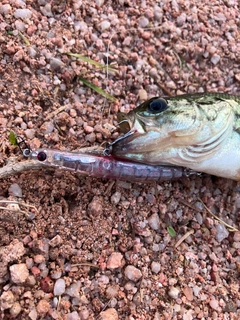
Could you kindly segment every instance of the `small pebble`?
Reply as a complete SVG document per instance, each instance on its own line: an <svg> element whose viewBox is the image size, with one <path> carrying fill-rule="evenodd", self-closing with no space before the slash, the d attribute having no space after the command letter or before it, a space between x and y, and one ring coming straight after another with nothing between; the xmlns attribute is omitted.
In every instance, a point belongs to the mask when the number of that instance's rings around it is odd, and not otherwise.
<svg viewBox="0 0 240 320"><path fill-rule="evenodd" d="M31 272L34 276L35 277L39 277L41 273L41 271L38 267L34 266L31 268Z"/></svg>
<svg viewBox="0 0 240 320"><path fill-rule="evenodd" d="M124 189L131 189L132 187L131 183L125 181L117 180L116 182L116 186L117 186Z"/></svg>
<svg viewBox="0 0 240 320"><path fill-rule="evenodd" d="M10 310L10 314L11 314L13 318L17 317L20 313L22 309L20 303L18 302L14 302Z"/></svg>
<svg viewBox="0 0 240 320"><path fill-rule="evenodd" d="M29 275L26 281L26 286L33 287L35 286L37 281L36 282L36 278L32 275Z"/></svg>
<svg viewBox="0 0 240 320"><path fill-rule="evenodd" d="M25 136L29 139L31 140L32 139L35 137L35 129L26 129L24 132Z"/></svg>
<svg viewBox="0 0 240 320"><path fill-rule="evenodd" d="M113 285L115 284L108 286L106 290L106 296L109 300L110 299L114 297L117 297L119 289L119 286L117 285Z"/></svg>
<svg viewBox="0 0 240 320"><path fill-rule="evenodd" d="M20 20L16 20L15 23L16 29L22 32L25 32L26 27L25 29L25 23L24 22Z"/></svg>
<svg viewBox="0 0 240 320"><path fill-rule="evenodd" d="M102 32L110 28L110 24L111 25L109 21L102 21L100 24L100 28Z"/></svg>
<svg viewBox="0 0 240 320"><path fill-rule="evenodd" d="M87 308L83 306L82 308L81 306L81 311L79 313L80 319L83 320L88 320L89 318L89 312Z"/></svg>
<svg viewBox="0 0 240 320"><path fill-rule="evenodd" d="M37 320L38 315L37 312L36 308L32 308L28 315L31 320Z"/></svg>
<svg viewBox="0 0 240 320"><path fill-rule="evenodd" d="M176 22L177 22L177 26L181 27L186 21L187 16L185 12L183 12L179 17L178 15Z"/></svg>
<svg viewBox="0 0 240 320"><path fill-rule="evenodd" d="M200 296L199 295L200 290L201 292L201 288L195 285L194 287L193 285L193 292L196 297Z"/></svg>
<svg viewBox="0 0 240 320"><path fill-rule="evenodd" d="M153 261L151 264L151 268L152 272L156 274L159 273L159 272L161 268L161 267L160 263Z"/></svg>
<svg viewBox="0 0 240 320"><path fill-rule="evenodd" d="M233 239L235 242L240 242L240 232L234 232Z"/></svg>
<svg viewBox="0 0 240 320"><path fill-rule="evenodd" d="M163 17L163 11L161 7L157 5L155 5L154 8L154 18L157 22L161 22Z"/></svg>
<svg viewBox="0 0 240 320"><path fill-rule="evenodd" d="M106 0L95 0L95 2L98 7L102 7L105 1Z"/></svg>
<svg viewBox="0 0 240 320"><path fill-rule="evenodd" d="M95 142L96 140L96 135L93 131L92 133L86 135L85 138L86 141L91 143L91 144Z"/></svg>
<svg viewBox="0 0 240 320"><path fill-rule="evenodd" d="M14 17L16 18L20 18L24 20L30 19L32 15L32 11L26 8L24 9L16 9L14 13Z"/></svg>
<svg viewBox="0 0 240 320"><path fill-rule="evenodd" d="M52 247L55 247L61 244L62 242L62 238L58 235L57 235L49 241L49 245Z"/></svg>
<svg viewBox="0 0 240 320"><path fill-rule="evenodd" d="M45 257L44 256L39 254L40 255L35 255L34 258L34 262L37 264L39 264L45 261Z"/></svg>
<svg viewBox="0 0 240 320"><path fill-rule="evenodd" d="M53 132L54 128L54 125L52 121L46 121L46 123L45 121L41 127L40 126L40 131L44 134L51 134L49 133Z"/></svg>
<svg viewBox="0 0 240 320"><path fill-rule="evenodd" d="M93 132L94 130L94 128L90 126L88 126L88 125L84 127L84 131L88 134Z"/></svg>
<svg viewBox="0 0 240 320"><path fill-rule="evenodd" d="M22 190L20 186L17 183L13 183L9 188L8 190L10 195L21 198L22 196Z"/></svg>
<svg viewBox="0 0 240 320"><path fill-rule="evenodd" d="M117 191L111 196L111 203L115 205L119 203L121 198L121 193Z"/></svg>
<svg viewBox="0 0 240 320"><path fill-rule="evenodd" d="M88 206L88 214L92 216L98 216L102 214L103 210L103 209L100 199L99 199L96 197L94 197L94 199L92 201Z"/></svg>
<svg viewBox="0 0 240 320"><path fill-rule="evenodd" d="M53 292L55 296L59 296L63 294L65 292L65 288L66 284L64 279L60 279L56 280L54 287L54 292Z"/></svg>
<svg viewBox="0 0 240 320"><path fill-rule="evenodd" d="M34 263L32 258L26 258L25 262L27 266L28 269L31 269L32 268Z"/></svg>
<svg viewBox="0 0 240 320"><path fill-rule="evenodd" d="M128 265L125 269L124 273L126 278L134 282L137 282L142 276L142 272L138 269L135 267L131 265Z"/></svg>
<svg viewBox="0 0 240 320"><path fill-rule="evenodd" d="M201 213L199 212L197 212L196 215L196 219L199 225L202 225L203 221L203 217Z"/></svg>
<svg viewBox="0 0 240 320"><path fill-rule="evenodd" d="M160 228L160 219L158 214L156 213L152 214L148 219L148 223L150 227L154 230L159 230Z"/></svg>
<svg viewBox="0 0 240 320"><path fill-rule="evenodd" d="M0 5L0 14L4 15L5 16L9 15L10 14L11 14L12 9L10 5L11 4L2 4L4 5Z"/></svg>
<svg viewBox="0 0 240 320"><path fill-rule="evenodd" d="M77 312L78 311L74 311L71 313L67 314L67 315L66 319L69 320L79 320L79 316Z"/></svg>
<svg viewBox="0 0 240 320"><path fill-rule="evenodd" d="M0 310L3 310L8 309L12 307L14 302L14 296L12 292L10 291L6 291L5 293L4 291L0 297Z"/></svg>
<svg viewBox="0 0 240 320"><path fill-rule="evenodd" d="M110 269L116 269L120 267L121 267L122 263L123 255L119 252L113 252L109 258L108 257L107 264L107 268Z"/></svg>
<svg viewBox="0 0 240 320"><path fill-rule="evenodd" d="M211 296L213 297L210 299L209 305L210 305L212 309L217 310L219 309L219 304L215 297Z"/></svg>
<svg viewBox="0 0 240 320"><path fill-rule="evenodd" d="M216 227L216 239L219 243L220 242L229 236L229 232L223 224L219 223Z"/></svg>
<svg viewBox="0 0 240 320"><path fill-rule="evenodd" d="M59 72L60 72L64 65L64 64L60 59L56 58L51 58L50 62L50 66L54 71Z"/></svg>
<svg viewBox="0 0 240 320"><path fill-rule="evenodd" d="M148 94L146 90L142 89L140 89L138 93L139 97L139 100L147 100L148 98Z"/></svg>
<svg viewBox="0 0 240 320"><path fill-rule="evenodd" d="M106 310L101 312L100 315L99 320L117 320L119 319L117 311L113 308L110 308Z"/></svg>
<svg viewBox="0 0 240 320"><path fill-rule="evenodd" d="M40 282L40 286L42 290L46 293L48 293L52 292L54 287L54 283L52 279L51 278L47 276L47 277L41 279Z"/></svg>
<svg viewBox="0 0 240 320"><path fill-rule="evenodd" d="M220 56L218 54L214 54L211 58L211 62L215 65L220 61Z"/></svg>
<svg viewBox="0 0 240 320"><path fill-rule="evenodd" d="M55 280L59 279L59 277L60 279L62 275L62 271L60 270L53 270L51 274L51 278Z"/></svg>
<svg viewBox="0 0 240 320"><path fill-rule="evenodd" d="M18 284L23 284L25 282L29 275L29 271L25 263L21 263L19 264L15 264L10 266L10 273L12 282Z"/></svg>
<svg viewBox="0 0 240 320"><path fill-rule="evenodd" d="M51 9L52 11L51 5L52 4L48 3L44 6L40 6L40 10L43 15L47 17L52 17L53 15Z"/></svg>
<svg viewBox="0 0 240 320"><path fill-rule="evenodd" d="M142 28L144 28L148 26L149 22L149 20L145 17L141 17L139 20L139 26Z"/></svg>
<svg viewBox="0 0 240 320"><path fill-rule="evenodd" d="M75 298L79 298L80 296L80 290L81 286L82 286L80 281L77 281L71 284L71 285L67 287L66 292L66 294L70 296L71 297Z"/></svg>
<svg viewBox="0 0 240 320"><path fill-rule="evenodd" d="M192 301L194 297L193 296L193 289L187 286L184 288L183 287L183 292L186 297L188 301Z"/></svg>
<svg viewBox="0 0 240 320"><path fill-rule="evenodd" d="M50 306L49 302L43 299L39 301L36 308L38 314L41 316L45 315L50 309Z"/></svg>
<svg viewBox="0 0 240 320"><path fill-rule="evenodd" d="M168 295L172 298L176 300L178 298L180 291L179 289L175 287L171 287L169 291L168 290Z"/></svg>

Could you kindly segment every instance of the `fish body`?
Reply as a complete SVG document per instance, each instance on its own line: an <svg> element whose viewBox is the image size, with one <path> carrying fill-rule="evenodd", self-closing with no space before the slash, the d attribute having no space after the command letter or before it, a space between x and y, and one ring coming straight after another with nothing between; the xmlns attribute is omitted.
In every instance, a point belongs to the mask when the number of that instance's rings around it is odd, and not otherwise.
<svg viewBox="0 0 240 320"><path fill-rule="evenodd" d="M222 93L200 93L202 94L184 95L166 98L155 97L145 102L127 114L119 113L118 118L120 122L120 126L126 131L126 122L131 132L117 142L112 144L112 155L117 158L126 159L137 162L154 165L170 165L186 167L199 172L203 172L214 175L235 180L240 180L240 97L235 96Z"/></svg>

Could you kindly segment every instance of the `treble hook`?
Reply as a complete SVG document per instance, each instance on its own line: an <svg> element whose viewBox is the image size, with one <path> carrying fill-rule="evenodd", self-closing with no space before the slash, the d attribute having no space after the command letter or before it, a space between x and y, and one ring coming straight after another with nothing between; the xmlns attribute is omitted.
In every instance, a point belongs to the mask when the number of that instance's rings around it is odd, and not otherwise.
<svg viewBox="0 0 240 320"><path fill-rule="evenodd" d="M30 147L26 142L21 136L17 136L17 144L21 152L24 157L29 157L32 151Z"/></svg>
<svg viewBox="0 0 240 320"><path fill-rule="evenodd" d="M112 146L118 142L134 134L135 132L136 134L136 130L132 130L134 131L128 131L127 133L122 136L121 136L111 143L107 143L105 149L103 151L103 155L106 156L111 156L112 150Z"/></svg>

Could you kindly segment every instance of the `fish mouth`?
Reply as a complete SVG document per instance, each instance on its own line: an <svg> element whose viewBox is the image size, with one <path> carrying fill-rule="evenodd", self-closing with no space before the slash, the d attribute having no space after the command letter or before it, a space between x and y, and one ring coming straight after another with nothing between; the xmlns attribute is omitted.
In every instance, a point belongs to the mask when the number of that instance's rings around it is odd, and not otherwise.
<svg viewBox="0 0 240 320"><path fill-rule="evenodd" d="M129 142L130 143L138 137L146 133L145 132L143 125L139 119L136 122L136 118L134 112L131 111L127 114L120 112L117 115L118 125L120 128L120 132L124 134L122 135L113 142L111 143L107 143L103 153L105 156L116 155L116 153L120 153L126 154L126 151L129 146Z"/></svg>
<svg viewBox="0 0 240 320"><path fill-rule="evenodd" d="M120 128L120 132L125 134L131 130L133 126L133 123L134 119L131 115L130 113L128 114L122 113L124 112L119 112L117 115L118 125Z"/></svg>

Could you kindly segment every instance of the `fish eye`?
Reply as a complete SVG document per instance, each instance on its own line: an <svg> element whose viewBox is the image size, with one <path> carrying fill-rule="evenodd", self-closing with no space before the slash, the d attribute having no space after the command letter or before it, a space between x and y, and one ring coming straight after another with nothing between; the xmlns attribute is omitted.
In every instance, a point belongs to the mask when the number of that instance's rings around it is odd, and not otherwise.
<svg viewBox="0 0 240 320"><path fill-rule="evenodd" d="M42 162L46 160L47 156L45 152L43 151L42 151L38 153L37 158L38 160Z"/></svg>
<svg viewBox="0 0 240 320"><path fill-rule="evenodd" d="M162 98L158 98L160 99L156 99L150 102L148 106L148 111L154 114L155 114L165 111L168 107L167 102Z"/></svg>

